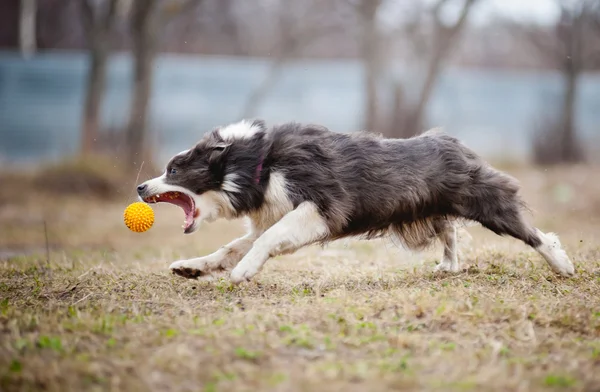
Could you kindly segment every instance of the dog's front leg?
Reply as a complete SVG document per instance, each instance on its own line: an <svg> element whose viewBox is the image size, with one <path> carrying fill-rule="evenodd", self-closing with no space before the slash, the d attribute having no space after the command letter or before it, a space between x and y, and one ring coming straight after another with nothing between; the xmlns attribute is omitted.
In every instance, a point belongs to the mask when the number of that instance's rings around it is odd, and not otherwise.
<svg viewBox="0 0 600 392"><path fill-rule="evenodd" d="M257 239L261 232L252 229L249 233L244 236L233 241L211 254L203 257L179 261L172 263L169 267L173 273L189 279L195 279L201 276L210 274L211 271L224 270L230 270L246 255L251 248L254 241Z"/></svg>
<svg viewBox="0 0 600 392"><path fill-rule="evenodd" d="M258 273L268 259L279 254L293 252L299 248L324 239L328 236L329 232L326 220L319 212L315 204L311 202L303 202L295 209L288 213L255 241L252 247L233 270L231 274L231 281L236 284L249 280Z"/></svg>

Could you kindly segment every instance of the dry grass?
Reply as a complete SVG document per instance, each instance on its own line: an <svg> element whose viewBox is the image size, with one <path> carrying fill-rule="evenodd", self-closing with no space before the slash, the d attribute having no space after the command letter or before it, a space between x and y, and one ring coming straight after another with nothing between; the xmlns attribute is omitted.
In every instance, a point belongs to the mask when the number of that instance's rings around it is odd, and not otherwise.
<svg viewBox="0 0 600 392"><path fill-rule="evenodd" d="M526 196L536 211L536 225L559 232L579 271L576 279L555 278L537 254L515 240L495 237L478 228L471 229L473 247L463 250L468 270L456 276L436 275L431 272L440 250L413 255L394 248L389 242L340 242L323 249L313 247L271 261L253 283L233 288L225 278L209 282L189 281L170 275L165 267L173 260L209 253L243 231L238 223L214 223L193 236L182 236L179 226L183 214L171 206L157 206L157 224L146 234L129 233L122 222L122 211L127 202L101 202L89 199L32 193L0 205L0 340L0 390L179 390L183 391L258 390L344 390L576 390L597 391L600 387L600 247L594 241L600 234L600 188L592 180L595 170L575 167L547 172L529 169L515 174L524 182ZM44 220L47 226L50 260L45 253Z"/></svg>

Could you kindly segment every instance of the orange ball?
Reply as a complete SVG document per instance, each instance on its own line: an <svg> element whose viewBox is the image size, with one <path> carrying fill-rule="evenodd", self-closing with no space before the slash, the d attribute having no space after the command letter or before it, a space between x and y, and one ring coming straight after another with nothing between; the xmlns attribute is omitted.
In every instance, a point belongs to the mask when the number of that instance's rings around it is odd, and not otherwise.
<svg viewBox="0 0 600 392"><path fill-rule="evenodd" d="M146 231L151 228L154 222L154 212L151 207L147 204L142 202L136 202L131 204L125 209L124 214L124 220L125 224L131 231L140 233Z"/></svg>

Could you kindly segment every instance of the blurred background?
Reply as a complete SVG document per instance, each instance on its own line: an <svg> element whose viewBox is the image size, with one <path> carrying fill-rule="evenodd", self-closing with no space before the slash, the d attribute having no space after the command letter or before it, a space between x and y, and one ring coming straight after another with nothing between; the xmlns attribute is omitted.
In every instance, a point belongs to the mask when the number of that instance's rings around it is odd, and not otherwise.
<svg viewBox="0 0 600 392"><path fill-rule="evenodd" d="M364 129L393 137L409 137L431 127L442 127L498 166L528 168L521 176L528 192L553 195L544 211L558 211L557 202L565 206L564 214L573 217L575 207L589 221L600 205L593 180L600 142L600 0L2 0L0 7L0 163L1 167L0 216L4 226L0 247L27 247L27 234L36 226L36 243L74 241L74 232L50 231L50 239L40 236L42 219L50 226L74 218L67 213L59 216L58 195L134 199L136 181L158 174L170 156L196 143L207 130L248 117L261 117L270 124L293 120L322 124L339 133ZM121 215L122 202L114 211Z"/></svg>
<svg viewBox="0 0 600 392"><path fill-rule="evenodd" d="M577 162L592 158L600 139L600 0L114 0L2 0L0 16L0 158L3 163L34 164L95 153L108 154L135 170L144 159L162 165L169 156L189 146L211 128L247 117L261 117L271 123L293 120L320 123L340 133L365 129L394 137L408 137L429 127L441 126L492 160L545 163Z"/></svg>

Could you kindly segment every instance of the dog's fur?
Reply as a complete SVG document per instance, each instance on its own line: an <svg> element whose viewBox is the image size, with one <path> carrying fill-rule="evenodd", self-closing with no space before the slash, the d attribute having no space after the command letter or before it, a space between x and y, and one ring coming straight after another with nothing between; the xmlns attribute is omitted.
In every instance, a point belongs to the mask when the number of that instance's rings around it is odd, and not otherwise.
<svg viewBox="0 0 600 392"><path fill-rule="evenodd" d="M525 206L518 195L519 187L516 180L494 169L456 139L436 130L405 140L388 139L366 132L347 134L334 133L321 126L290 123L268 128L263 121L245 121L216 129L209 133L193 148L174 156L163 176L147 181L138 188L143 201L150 195L173 191L182 192L192 198L197 209L193 224L185 232L193 232L202 220L249 217L249 233L205 257L175 262L170 267L173 272L185 277L194 278L214 271L232 269L231 280L235 283L251 279L269 258L314 243L323 243L349 236L361 236L368 239L386 235L396 237L409 249L423 249L437 239L444 245L443 257L436 270L456 272L460 269L457 253L457 222L474 220L499 235L509 235L521 240L538 251L554 271L565 276L574 275L574 267L554 234L546 234L524 222L521 210Z"/></svg>

